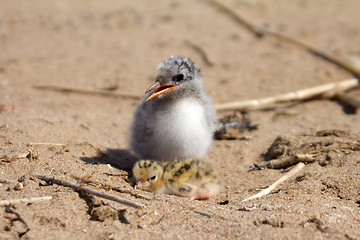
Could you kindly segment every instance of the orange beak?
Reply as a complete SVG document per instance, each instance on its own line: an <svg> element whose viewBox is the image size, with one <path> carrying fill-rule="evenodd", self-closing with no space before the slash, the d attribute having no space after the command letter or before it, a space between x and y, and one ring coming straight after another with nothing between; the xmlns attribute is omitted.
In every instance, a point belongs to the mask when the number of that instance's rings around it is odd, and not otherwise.
<svg viewBox="0 0 360 240"><path fill-rule="evenodd" d="M156 89L156 91L149 96L146 100L147 101L148 101L153 98L166 92L176 87L176 85L170 84L162 85L158 82L156 82L148 88L145 92L145 94L151 91Z"/></svg>
<svg viewBox="0 0 360 240"><path fill-rule="evenodd" d="M146 181L147 182L140 182L140 181L136 183L135 188L136 189L147 190L150 186L151 185L150 182Z"/></svg>

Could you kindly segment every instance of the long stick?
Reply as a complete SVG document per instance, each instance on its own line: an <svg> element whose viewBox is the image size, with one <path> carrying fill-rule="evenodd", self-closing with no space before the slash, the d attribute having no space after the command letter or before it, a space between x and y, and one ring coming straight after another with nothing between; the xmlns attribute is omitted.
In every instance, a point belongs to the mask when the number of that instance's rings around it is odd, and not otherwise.
<svg viewBox="0 0 360 240"><path fill-rule="evenodd" d="M292 169L286 174L280 178L275 182L267 188L252 196L243 200L243 201L247 201L253 199L262 197L268 194L273 190L279 185L292 176L301 170L305 165L304 163L300 162Z"/></svg>
<svg viewBox="0 0 360 240"><path fill-rule="evenodd" d="M130 200L120 198L116 196L100 191L93 189L92 189L85 187L78 183L73 183L63 180L57 179L53 177L49 177L44 175L37 175L36 177L42 180L49 182L56 183L56 184L72 188L76 190L77 191L79 191L90 194L107 199L121 203L135 208L142 208L143 206L144 205L140 204L134 202Z"/></svg>
<svg viewBox="0 0 360 240"><path fill-rule="evenodd" d="M302 40L297 39L286 35L284 34L277 33L273 31L267 31L267 34L272 36L289 42L304 48L312 53L316 56L320 57L338 66L339 66L355 75L358 78L360 78L360 69L353 65L353 64L346 61L340 58L316 47Z"/></svg>
<svg viewBox="0 0 360 240"><path fill-rule="evenodd" d="M266 35L272 36L278 39L287 41L294 44L299 46L309 51L315 55L324 59L339 66L355 75L360 78L360 69L348 62L335 56L330 54L325 51L318 48L306 42L287 35L268 30L264 28L257 26L251 22L228 7L217 1L213 0L208 0L208 2L219 9L238 23L242 25L258 37L262 37Z"/></svg>
<svg viewBox="0 0 360 240"><path fill-rule="evenodd" d="M310 154L297 154L293 155L285 157L278 159L267 161L267 163L262 166L260 164L260 167L270 168L275 169L283 169L294 165L300 162L306 163L310 163L315 161L316 159L314 155Z"/></svg>
<svg viewBox="0 0 360 240"><path fill-rule="evenodd" d="M256 109L267 107L271 104L288 102L297 101L301 101L325 95L326 94L325 98L331 98L335 96L338 92L342 92L358 86L359 86L359 79L349 79L338 82L321 85L310 88L300 90L293 92L282 94L267 98L258 99L242 101L233 102L214 105L216 110L226 110L239 109L243 110Z"/></svg>

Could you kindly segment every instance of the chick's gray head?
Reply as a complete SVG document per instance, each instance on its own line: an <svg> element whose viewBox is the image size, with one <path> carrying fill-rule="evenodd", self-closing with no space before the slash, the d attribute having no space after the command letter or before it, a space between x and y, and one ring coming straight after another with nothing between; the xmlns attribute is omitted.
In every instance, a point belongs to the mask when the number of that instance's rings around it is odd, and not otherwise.
<svg viewBox="0 0 360 240"><path fill-rule="evenodd" d="M179 56L171 56L160 63L157 69L156 82L146 90L146 93L155 90L148 98L147 101L153 98L163 94L170 95L170 92L174 93L178 92L179 93L191 92L193 90L202 89L202 74L200 70L193 61L185 57ZM174 94L171 95L175 96Z"/></svg>
<svg viewBox="0 0 360 240"><path fill-rule="evenodd" d="M189 59L185 57L179 56L171 56L160 63L157 69L157 75L156 80L161 84L171 84L178 85L184 82L193 80L194 79L201 79L201 73L200 69L196 66L194 62Z"/></svg>

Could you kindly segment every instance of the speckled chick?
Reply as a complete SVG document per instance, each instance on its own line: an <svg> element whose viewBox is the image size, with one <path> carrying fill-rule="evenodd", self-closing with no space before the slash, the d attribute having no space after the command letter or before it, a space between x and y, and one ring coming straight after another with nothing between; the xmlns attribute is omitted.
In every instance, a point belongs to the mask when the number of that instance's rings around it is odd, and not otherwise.
<svg viewBox="0 0 360 240"><path fill-rule="evenodd" d="M217 194L221 190L222 184L219 176L215 169L214 169L208 164L199 160L187 159L182 160L178 160L171 162L158 162L150 160L141 160L136 163L133 168L133 174L136 180L136 184L135 188L151 192L170 194L186 197L188 197L194 200L199 199L207 199Z"/></svg>
<svg viewBox="0 0 360 240"><path fill-rule="evenodd" d="M139 103L135 112L131 130L131 149L142 159L147 159L163 161L172 161L176 159L197 158L202 158L207 152L212 142L217 120L216 114L211 102L211 100L205 92L202 85L202 74L199 68L188 58L177 56L172 56L161 62L157 70L156 80L154 84L148 88L144 97Z"/></svg>

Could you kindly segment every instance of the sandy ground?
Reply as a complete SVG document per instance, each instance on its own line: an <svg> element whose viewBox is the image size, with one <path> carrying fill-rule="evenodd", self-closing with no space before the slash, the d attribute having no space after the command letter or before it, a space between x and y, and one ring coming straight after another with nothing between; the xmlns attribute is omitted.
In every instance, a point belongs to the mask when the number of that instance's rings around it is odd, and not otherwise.
<svg viewBox="0 0 360 240"><path fill-rule="evenodd" d="M293 45L269 38L257 38L205 1L65 1L20 1L2 0L0 11L0 181L0 200L29 197L52 196L52 200L27 204L17 204L9 210L18 213L30 230L22 235L27 227L19 221L10 221L17 216L4 207L0 207L0 239L42 239L337 239L360 239L360 180L359 155L360 113L335 101L317 100L269 111L252 111L249 116L259 129L244 133L245 140L216 140L205 159L222 172L225 188L218 196L206 201L191 201L180 197L142 192L132 188L129 168L133 161L128 149L129 130L137 100L133 98L111 97L36 89L35 85L50 85L95 90L116 88L115 93L125 93L140 96L154 80L156 67L162 59L171 55L182 55L192 58L204 72L204 84L214 103L261 98L350 78L351 74ZM230 1L223 2L254 22L312 43L342 58L353 58L360 55L359 1L295 0L250 0ZM324 159L310 164L267 196L244 203L242 199L250 196L272 183L285 174L282 170L249 171L249 166L263 162L262 155L279 135L303 135L326 129L344 130L349 134L342 136L330 135L322 146L329 149ZM96 187L110 185L122 191L102 189L112 194L144 204L144 209L136 209L106 200L98 205L114 210L116 215L99 222L94 214L94 201L68 188L57 185L41 186L42 181L35 178L35 174L44 174L75 182L80 178L93 181ZM209 66L204 62L199 53L188 45L187 41L202 47L214 66ZM311 137L300 138L302 144L316 145L321 140ZM14 190L15 184L25 175L22 189ZM30 151L27 159L15 157ZM214 215L206 217L196 211L204 211ZM219 118L229 113L219 112ZM341 147L350 141L351 147ZM359 96L359 90L350 93Z"/></svg>

